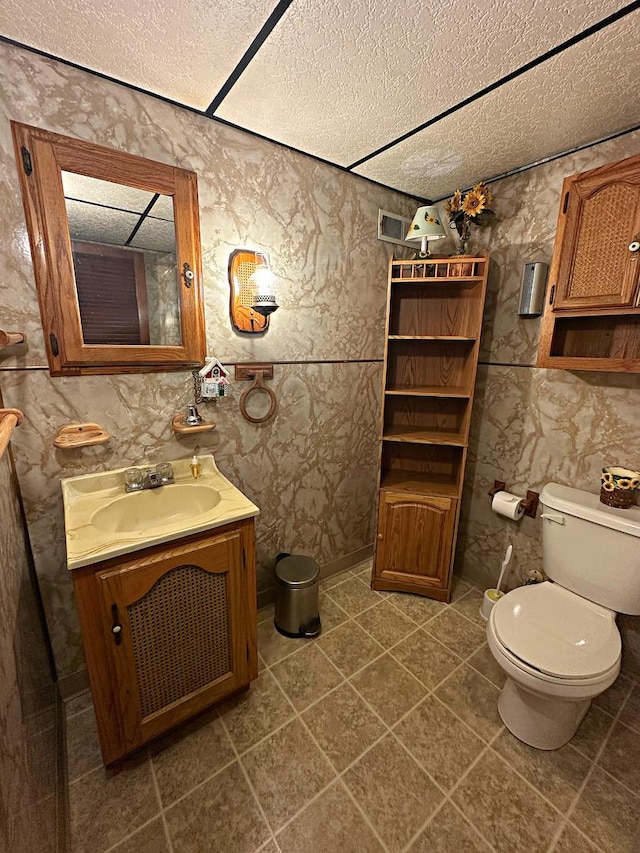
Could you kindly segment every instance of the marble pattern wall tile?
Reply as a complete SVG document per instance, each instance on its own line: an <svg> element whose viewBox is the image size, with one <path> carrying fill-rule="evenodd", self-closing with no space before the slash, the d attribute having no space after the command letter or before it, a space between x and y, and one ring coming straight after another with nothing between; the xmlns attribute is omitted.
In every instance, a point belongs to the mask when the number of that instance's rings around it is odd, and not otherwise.
<svg viewBox="0 0 640 853"><path fill-rule="evenodd" d="M380 406L381 366L378 362L337 364L277 365L271 386L278 397L278 412L270 422L256 426L241 418L237 402L245 383L231 383L230 395L214 405L205 403L200 410L218 425L213 432L177 438L169 425L173 416L193 398L191 373L173 373L51 378L45 370L13 371L1 374L6 404L22 408L28 415L14 438L14 448L40 582L60 675L68 674L82 667L83 662L71 582L65 564L64 530L60 478L100 470L185 457L198 445L202 453L213 452L221 471L262 509L257 522L258 560L258 592L270 589L274 556L284 550L309 554L323 564L371 543L377 455L377 414ZM62 423L95 420L111 433L112 439L104 446L67 451L53 449L52 440ZM261 401L251 398L249 409L258 416Z"/></svg>
<svg viewBox="0 0 640 853"><path fill-rule="evenodd" d="M0 65L4 73L0 90L0 204L4 213L0 225L0 297L4 324L27 331L28 345L15 355L4 355L4 366L44 365L46 361L9 121L15 120L196 171L198 176L208 343L219 357L228 360L284 360L382 358L387 265L392 245L377 240L377 214L380 207L406 215L415 213L415 200L243 132L7 44L0 44ZM229 253L239 245L269 251L272 267L279 280L280 311L272 318L272 329L266 336L248 339L233 332L228 319L229 290L227 272Z"/></svg>
<svg viewBox="0 0 640 853"><path fill-rule="evenodd" d="M8 451L0 460L0 609L2 615L2 630L0 634L0 777L2 781L2 807L0 811L0 849L26 853L37 848L42 837L55 839L55 812L42 807L44 801L51 802L55 797L55 778L46 770L55 764L55 732L52 719L54 696L52 679L26 555L24 535L15 486L11 473Z"/></svg>

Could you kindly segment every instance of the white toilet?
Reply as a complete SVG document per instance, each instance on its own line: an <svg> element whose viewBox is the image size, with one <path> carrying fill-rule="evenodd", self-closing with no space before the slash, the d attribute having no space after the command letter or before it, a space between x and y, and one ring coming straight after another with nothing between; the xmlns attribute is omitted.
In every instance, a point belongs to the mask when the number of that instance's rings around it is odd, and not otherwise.
<svg viewBox="0 0 640 853"><path fill-rule="evenodd" d="M492 609L487 626L487 637L492 654L508 676L497 705L505 726L518 738L533 747L548 750L560 748L571 739L589 708L592 699L613 684L620 672L621 640L615 621L617 612L640 616L640 508L612 509L600 503L598 495L550 482L542 491L540 500L543 506L542 520L543 566L546 575L553 581L518 588L501 598Z"/></svg>

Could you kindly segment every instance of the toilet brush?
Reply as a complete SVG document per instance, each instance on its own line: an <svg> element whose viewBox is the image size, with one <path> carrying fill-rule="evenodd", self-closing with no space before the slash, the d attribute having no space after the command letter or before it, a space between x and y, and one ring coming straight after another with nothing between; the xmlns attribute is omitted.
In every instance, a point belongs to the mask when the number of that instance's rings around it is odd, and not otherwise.
<svg viewBox="0 0 640 853"><path fill-rule="evenodd" d="M513 548L510 543L506 550L496 588L492 588L485 591L480 609L480 615L486 621L488 620L491 610L495 604L504 594L500 589L507 568L511 560Z"/></svg>

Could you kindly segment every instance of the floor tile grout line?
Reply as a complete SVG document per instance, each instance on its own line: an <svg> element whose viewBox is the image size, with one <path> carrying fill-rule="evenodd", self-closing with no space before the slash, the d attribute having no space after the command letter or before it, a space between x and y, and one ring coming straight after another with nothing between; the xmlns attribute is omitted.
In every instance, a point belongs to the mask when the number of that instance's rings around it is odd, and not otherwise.
<svg viewBox="0 0 640 853"><path fill-rule="evenodd" d="M160 813L157 813L143 823L138 826L131 832L121 838L102 852L100 853L115 853L119 846L135 837L139 833L159 818L161 817ZM73 842L71 845L71 850L73 850Z"/></svg>
<svg viewBox="0 0 640 853"><path fill-rule="evenodd" d="M86 707L74 712L70 714L68 714L65 708L65 721L68 722L76 717L84 714L89 711L93 711L94 709L93 703L92 703Z"/></svg>
<svg viewBox="0 0 640 853"><path fill-rule="evenodd" d="M269 841L273 841L276 845L277 850L279 847L275 838L275 834L260 802L256 792L253 786L236 747L226 725L224 718L220 715L218 715L228 740L235 755L235 759L248 786L250 792L256 804L260 814L271 837L265 841L263 845L259 845L258 849L266 845Z"/></svg>
<svg viewBox="0 0 640 853"><path fill-rule="evenodd" d="M374 836L381 844L384 851L388 852L387 846L380 837L378 833L368 817L352 795L348 786L343 780L342 777L346 771L364 756L371 748L382 740L389 732L389 727L382 721L383 726L386 730L370 747L363 752L340 773L330 757L320 745L306 722L300 713L296 710L286 692L274 675L280 689L292 706L297 717L323 757L335 774L335 778L302 807L296 815L295 815L277 831L280 832L310 805L324 793L334 782L339 781L348 792L353 802L365 821L374 834ZM356 693L355 688L351 687ZM344 680L342 684L347 683Z"/></svg>
<svg viewBox="0 0 640 853"><path fill-rule="evenodd" d="M163 826L165 838L167 842L169 853L173 853L173 844L165 814L164 804L163 803L155 767L150 749L147 747L147 758L149 762L151 774L157 799L160 809L160 814Z"/></svg>
<svg viewBox="0 0 640 853"><path fill-rule="evenodd" d="M573 826L572 816L579 801L589 781L592 777L598 761L606 746L613 730L627 703L633 689L631 685L616 714L612 718L606 734L601 744L594 757L590 759L591 763L589 769L566 811L563 823L553 839L548 849L549 853L553 850L553 846L559 839L567 824L571 822ZM581 833L600 851L600 846L591 839L585 832ZM598 709L606 714L607 712L602 709Z"/></svg>

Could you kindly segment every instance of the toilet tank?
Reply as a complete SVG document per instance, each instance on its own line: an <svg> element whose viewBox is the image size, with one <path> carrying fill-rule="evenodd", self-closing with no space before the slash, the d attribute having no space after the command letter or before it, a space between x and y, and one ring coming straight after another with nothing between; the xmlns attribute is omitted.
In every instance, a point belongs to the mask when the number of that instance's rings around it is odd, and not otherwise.
<svg viewBox="0 0 640 853"><path fill-rule="evenodd" d="M543 567L547 576L562 586L591 601L620 613L640 616L640 508L614 509L600 503L598 495L550 482L542 490L540 499L543 506L542 521Z"/></svg>

